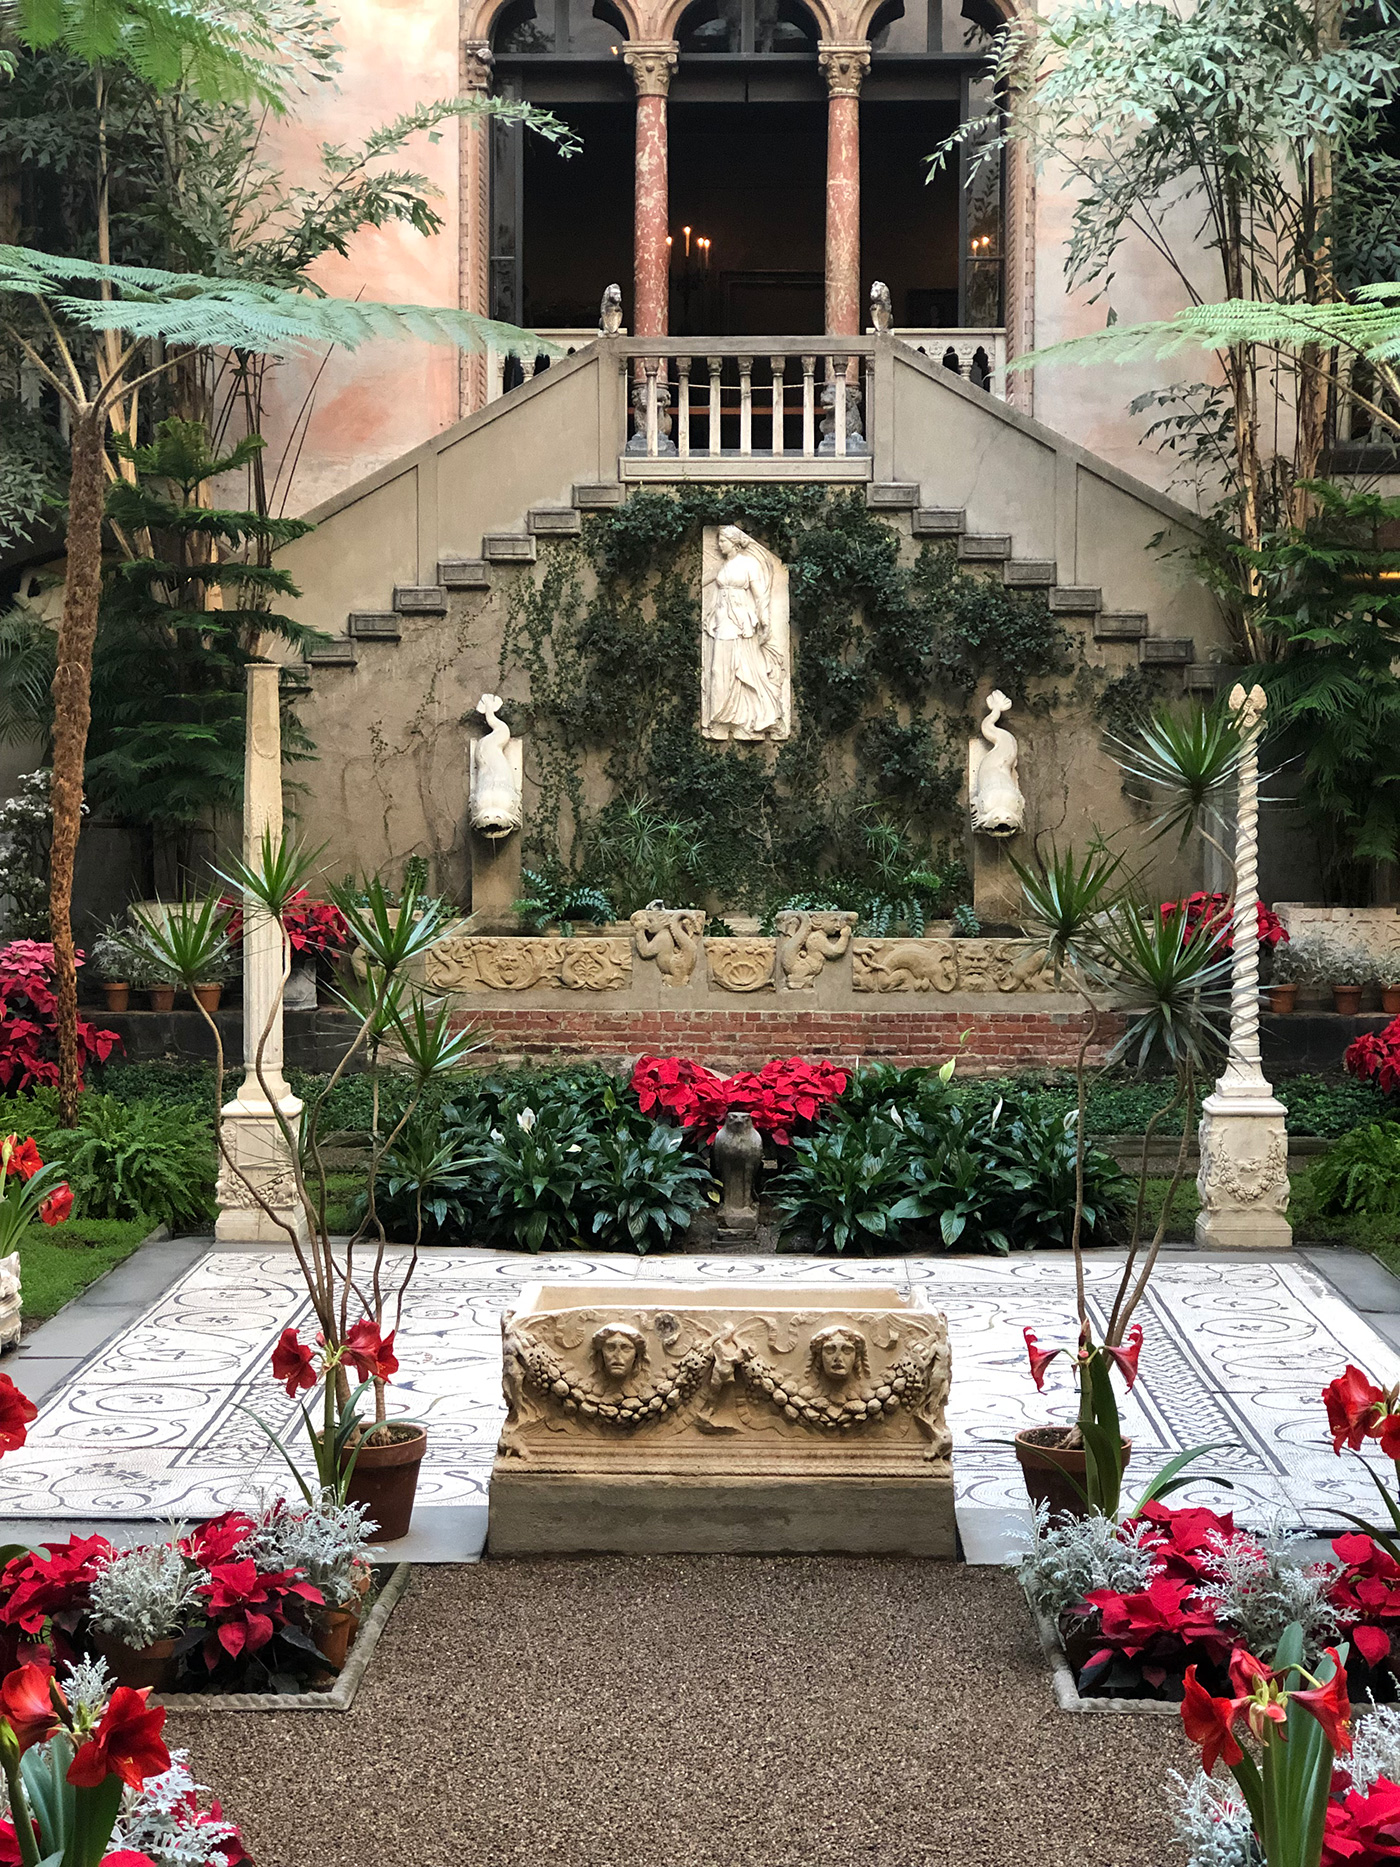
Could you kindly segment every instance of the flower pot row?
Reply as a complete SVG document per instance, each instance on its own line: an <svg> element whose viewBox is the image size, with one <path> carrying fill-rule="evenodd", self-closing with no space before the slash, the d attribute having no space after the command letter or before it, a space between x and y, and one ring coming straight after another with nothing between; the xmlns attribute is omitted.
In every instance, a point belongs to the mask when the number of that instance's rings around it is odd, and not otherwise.
<svg viewBox="0 0 1400 1867"><path fill-rule="evenodd" d="M104 982L103 987L108 1013L125 1013L130 1008L131 986L123 982ZM144 987L148 1008L151 1012L169 1012L174 1009L177 987L171 985ZM223 988L221 982L194 986L192 995L196 1002L209 1013L218 1011Z"/></svg>
<svg viewBox="0 0 1400 1867"><path fill-rule="evenodd" d="M1334 1009L1340 1015L1354 1016L1360 1013L1363 986L1353 984L1343 985L1335 984L1331 987ZM1272 985L1268 990L1269 1009L1274 1013L1290 1014L1295 1011L1299 985L1293 982ZM1381 1009L1388 1015L1400 1014L1400 984L1381 986Z"/></svg>

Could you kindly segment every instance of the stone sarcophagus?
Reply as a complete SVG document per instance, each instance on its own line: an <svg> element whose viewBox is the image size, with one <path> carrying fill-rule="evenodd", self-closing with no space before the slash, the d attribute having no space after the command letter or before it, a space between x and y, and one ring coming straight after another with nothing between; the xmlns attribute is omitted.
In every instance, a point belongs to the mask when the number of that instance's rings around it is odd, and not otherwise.
<svg viewBox="0 0 1400 1867"><path fill-rule="evenodd" d="M953 1557L955 1545L950 1435L944 1418L951 1370L946 1322L889 1285L854 1286L842 1291L763 1287L585 1286L529 1285L503 1323L503 1372L507 1414L491 1479L489 1549L496 1555L573 1551L774 1553L839 1551Z"/></svg>

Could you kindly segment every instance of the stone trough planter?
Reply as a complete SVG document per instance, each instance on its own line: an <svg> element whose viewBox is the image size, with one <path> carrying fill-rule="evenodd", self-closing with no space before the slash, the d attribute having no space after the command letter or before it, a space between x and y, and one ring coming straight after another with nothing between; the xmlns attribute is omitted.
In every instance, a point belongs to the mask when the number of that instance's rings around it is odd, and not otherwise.
<svg viewBox="0 0 1400 1867"><path fill-rule="evenodd" d="M1100 1697L1079 1694L1073 1669L1056 1625L1028 1602L1040 1644L1051 1673L1051 1682L1057 1706L1062 1712L1167 1716L1180 1720L1180 1707L1177 1702L1152 1698L1135 1699Z"/></svg>

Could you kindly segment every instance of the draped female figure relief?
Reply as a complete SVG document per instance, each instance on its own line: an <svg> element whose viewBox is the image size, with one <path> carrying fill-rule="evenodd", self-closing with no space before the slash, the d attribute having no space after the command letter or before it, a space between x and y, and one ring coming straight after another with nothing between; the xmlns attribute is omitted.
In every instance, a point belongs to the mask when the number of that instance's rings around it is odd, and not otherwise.
<svg viewBox="0 0 1400 1867"><path fill-rule="evenodd" d="M736 525L706 528L702 596L702 733L708 738L753 741L787 739L791 729L791 666L786 565Z"/></svg>

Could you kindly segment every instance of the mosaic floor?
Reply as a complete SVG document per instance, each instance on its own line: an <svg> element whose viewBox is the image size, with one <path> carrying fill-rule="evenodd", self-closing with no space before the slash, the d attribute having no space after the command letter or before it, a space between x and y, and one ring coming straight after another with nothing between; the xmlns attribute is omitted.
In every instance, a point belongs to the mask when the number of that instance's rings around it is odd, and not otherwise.
<svg viewBox="0 0 1400 1867"><path fill-rule="evenodd" d="M1007 1439L1022 1426L1070 1416L1073 1394L1056 1363L1042 1398L1029 1380L1020 1330L1030 1322L1045 1345L1073 1340L1072 1266L1063 1257L835 1262L796 1258L542 1259L457 1250L425 1256L405 1310L394 1408L431 1426L430 1448L418 1492L419 1511L484 1503L499 1420L499 1320L525 1281L646 1282L803 1282L821 1288L889 1279L947 1312L953 1345L952 1420L960 1517L1020 1510L1025 1496ZM245 1501L259 1489L281 1488L282 1463L245 1407L289 1437L297 1426L294 1408L267 1371L271 1350L283 1326L304 1324L309 1311L293 1258L281 1251L211 1252L168 1289L141 1319L98 1350L43 1407L26 1446L0 1462L0 1509L6 1516L50 1520L193 1518ZM1331 1505L1369 1511L1375 1494L1356 1457L1333 1458L1318 1390L1350 1358L1386 1384L1400 1379L1400 1357L1305 1263L1182 1257L1160 1264L1142 1314L1146 1338L1139 1383L1126 1405L1125 1426L1134 1439L1133 1472L1148 1475L1177 1449L1205 1442L1227 1442L1206 1463L1235 1489L1204 1479L1183 1494L1187 1501L1225 1505L1256 1524L1278 1513L1290 1524L1324 1529ZM1116 1287L1115 1263L1094 1258L1090 1266L1095 1305Z"/></svg>

